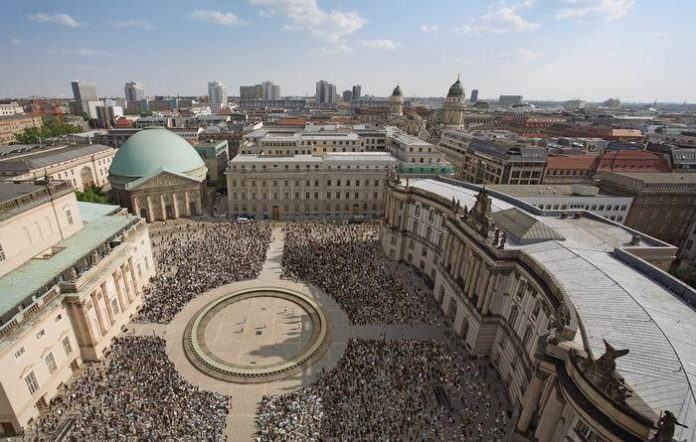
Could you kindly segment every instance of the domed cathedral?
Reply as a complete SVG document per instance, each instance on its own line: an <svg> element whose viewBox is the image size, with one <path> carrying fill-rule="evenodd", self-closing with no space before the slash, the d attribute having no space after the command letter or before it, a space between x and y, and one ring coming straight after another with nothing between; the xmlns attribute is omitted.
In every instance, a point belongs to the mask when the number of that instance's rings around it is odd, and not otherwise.
<svg viewBox="0 0 696 442"><path fill-rule="evenodd" d="M411 135L418 136L426 129L426 121L415 112L411 110L404 112L404 98L399 85L397 85L389 99L389 113L386 119L386 124L390 126L395 126L398 128Z"/></svg>
<svg viewBox="0 0 696 442"><path fill-rule="evenodd" d="M150 222L198 215L202 214L205 195L205 181L207 168L195 149L183 138L164 128L149 128L138 132L129 138L118 150L110 167L108 179L112 187L111 194L117 203Z"/></svg>
<svg viewBox="0 0 696 442"><path fill-rule="evenodd" d="M464 115L466 107L466 100L465 93L458 76L457 80L449 89L445 103L442 108L441 113L441 122L447 129L459 129L463 128L464 120Z"/></svg>
<svg viewBox="0 0 696 442"><path fill-rule="evenodd" d="M397 116L402 116L404 107L404 99L399 85L397 85L393 91L390 97L389 107L389 111L390 115Z"/></svg>

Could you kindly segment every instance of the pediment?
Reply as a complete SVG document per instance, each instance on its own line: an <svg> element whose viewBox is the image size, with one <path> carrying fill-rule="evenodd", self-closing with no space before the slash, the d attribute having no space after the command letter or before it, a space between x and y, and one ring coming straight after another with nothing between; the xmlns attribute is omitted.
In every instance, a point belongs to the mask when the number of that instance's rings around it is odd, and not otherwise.
<svg viewBox="0 0 696 442"><path fill-rule="evenodd" d="M185 175L170 172L163 170L149 177L144 177L130 183L127 186L129 190L136 190L151 189L176 186L181 185L189 185L193 183L197 183L197 181Z"/></svg>

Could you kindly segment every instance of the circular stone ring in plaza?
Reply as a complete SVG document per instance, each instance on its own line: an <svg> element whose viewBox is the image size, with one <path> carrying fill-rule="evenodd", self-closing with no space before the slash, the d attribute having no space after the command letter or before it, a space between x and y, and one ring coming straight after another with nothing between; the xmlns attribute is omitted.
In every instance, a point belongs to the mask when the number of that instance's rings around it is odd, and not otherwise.
<svg viewBox="0 0 696 442"><path fill-rule="evenodd" d="M283 288L268 288L264 287L241 290L224 296L206 305L189 321L184 334L184 350L190 362L204 373L221 380L240 383L260 383L281 379L301 371L320 358L329 345L329 321L320 306L313 300L299 292Z"/></svg>

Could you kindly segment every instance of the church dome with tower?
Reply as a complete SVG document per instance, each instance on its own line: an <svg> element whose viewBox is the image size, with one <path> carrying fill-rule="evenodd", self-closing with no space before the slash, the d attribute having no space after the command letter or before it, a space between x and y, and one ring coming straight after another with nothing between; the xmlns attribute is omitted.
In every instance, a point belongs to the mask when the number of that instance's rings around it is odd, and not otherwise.
<svg viewBox="0 0 696 442"><path fill-rule="evenodd" d="M441 122L446 128L455 129L461 129L463 126L465 109L466 107L466 96L458 75L456 82L450 86L445 103L442 108L441 115Z"/></svg>

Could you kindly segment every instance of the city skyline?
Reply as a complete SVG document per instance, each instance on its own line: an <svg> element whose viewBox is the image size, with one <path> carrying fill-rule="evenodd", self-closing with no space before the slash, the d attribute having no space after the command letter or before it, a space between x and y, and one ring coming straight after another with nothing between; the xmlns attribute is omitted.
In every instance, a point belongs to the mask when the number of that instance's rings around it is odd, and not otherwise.
<svg viewBox="0 0 696 442"><path fill-rule="evenodd" d="M386 96L399 83L406 96L442 96L459 73L468 97L472 89L478 89L482 98L493 98L503 94L519 94L531 99L602 101L613 96L628 102L695 102L696 92L688 80L696 65L694 57L685 56L696 33L688 24L696 6L686 1L673 1L667 5L631 0L524 0L489 4L479 1L461 5L455 1L439 1L437 7L409 0L377 2L357 1L348 3L325 0L242 0L231 2L205 1L191 5L181 1L169 2L166 9L155 3L129 8L128 2L92 9L87 1L73 0L54 4L1 0L0 57L8 61L0 87L0 97L23 97L35 95L71 97L70 82L77 79L95 82L100 96L122 97L125 81L143 80L150 95L206 95L206 82L218 78L235 96L240 86L271 79L281 87L284 95L313 96L315 82L323 78L344 90L355 84L363 84L363 94ZM185 60L195 54L194 64Z"/></svg>

